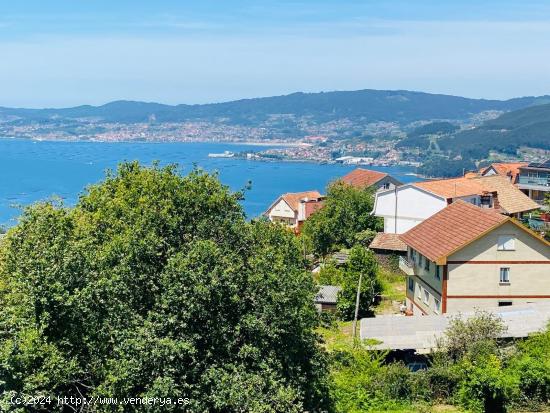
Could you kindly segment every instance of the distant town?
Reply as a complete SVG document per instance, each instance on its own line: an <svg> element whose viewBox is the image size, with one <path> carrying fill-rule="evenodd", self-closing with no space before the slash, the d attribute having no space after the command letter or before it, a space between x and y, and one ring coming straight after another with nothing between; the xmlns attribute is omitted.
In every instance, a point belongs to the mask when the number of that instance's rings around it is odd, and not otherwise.
<svg viewBox="0 0 550 413"><path fill-rule="evenodd" d="M244 152L235 151L234 156L260 161L301 161L383 166L404 165L414 167L418 174L429 177L453 177L477 169L492 162L512 162L517 161L542 162L550 156L550 138L545 122L550 114L550 98L545 96L497 101L480 100L403 91L364 91L302 94L238 101L209 105L183 105L173 106L149 103L119 101L96 107L89 106L61 109L20 109L0 108L0 136L38 140L121 142L227 142L258 145L257 149Z"/></svg>

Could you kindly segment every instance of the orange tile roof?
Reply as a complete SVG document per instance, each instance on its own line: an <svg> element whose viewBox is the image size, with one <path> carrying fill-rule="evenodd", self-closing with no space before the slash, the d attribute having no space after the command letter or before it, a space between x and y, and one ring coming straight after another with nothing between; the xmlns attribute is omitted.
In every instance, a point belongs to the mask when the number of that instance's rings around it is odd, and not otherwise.
<svg viewBox="0 0 550 413"><path fill-rule="evenodd" d="M512 184L508 178L498 175L491 176L471 177L465 177L419 182L412 184L418 187L442 197L448 199L473 195L481 195L488 192L497 192L498 201L503 212L508 214L512 214L529 211L539 208L537 204Z"/></svg>
<svg viewBox="0 0 550 413"><path fill-rule="evenodd" d="M502 210L508 214L514 214L522 212L531 211L540 208L538 204L526 195L510 182L508 178L498 175L480 177L479 179L481 184L487 192L497 192L498 201Z"/></svg>
<svg viewBox="0 0 550 413"><path fill-rule="evenodd" d="M414 183L414 186L418 187L445 198L450 198L461 197L471 195L481 194L484 190L480 185L477 178L459 177L461 178L456 178L436 180L431 180Z"/></svg>
<svg viewBox="0 0 550 413"><path fill-rule="evenodd" d="M520 172L519 168L529 165L527 162L516 162L514 163L494 163L483 169L481 172L482 176L484 174L492 167L497 173L499 175L511 178L511 183L516 183Z"/></svg>
<svg viewBox="0 0 550 413"><path fill-rule="evenodd" d="M294 211L298 211L300 201L305 198L312 199L318 199L323 196L317 191L304 191L306 192L290 193L286 193L281 196L285 201Z"/></svg>
<svg viewBox="0 0 550 413"><path fill-rule="evenodd" d="M407 251L407 247L405 243L400 239L399 234L387 233L377 233L375 237L370 244L369 248L373 249L377 249L399 251Z"/></svg>
<svg viewBox="0 0 550 413"><path fill-rule="evenodd" d="M387 176L389 174L376 171L359 168L357 168L346 175L340 178L340 181L360 189L363 189L371 186Z"/></svg>
<svg viewBox="0 0 550 413"><path fill-rule="evenodd" d="M489 209L483 209L466 202L459 200L440 211L400 236L402 241L432 261L439 262L452 253L462 248L486 233L512 219Z"/></svg>

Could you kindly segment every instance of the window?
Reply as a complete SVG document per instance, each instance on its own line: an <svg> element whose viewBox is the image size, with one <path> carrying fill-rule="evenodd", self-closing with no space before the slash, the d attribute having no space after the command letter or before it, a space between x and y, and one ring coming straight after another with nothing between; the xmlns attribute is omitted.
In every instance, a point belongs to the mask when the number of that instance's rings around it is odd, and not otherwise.
<svg viewBox="0 0 550 413"><path fill-rule="evenodd" d="M512 235L502 235L498 237L498 250L501 251L511 251L515 250L515 237Z"/></svg>
<svg viewBox="0 0 550 413"><path fill-rule="evenodd" d="M422 298L422 286L418 285L417 294L417 298L420 299Z"/></svg>
<svg viewBox="0 0 550 413"><path fill-rule="evenodd" d="M422 254L419 254L419 259L418 263L419 267L422 267L423 263L423 258L424 258Z"/></svg>
<svg viewBox="0 0 550 413"><path fill-rule="evenodd" d="M414 291L414 280L410 277L409 276L408 283L408 287L410 291Z"/></svg>
<svg viewBox="0 0 550 413"><path fill-rule="evenodd" d="M500 268L500 284L510 284L510 268L506 267L502 267L504 268Z"/></svg>
<svg viewBox="0 0 550 413"><path fill-rule="evenodd" d="M430 303L429 302L430 295L428 291L426 290L424 290L424 298L423 302L426 304Z"/></svg>
<svg viewBox="0 0 550 413"><path fill-rule="evenodd" d="M426 271L430 271L430 262L428 258L425 258L425 265L424 267Z"/></svg>
<svg viewBox="0 0 550 413"><path fill-rule="evenodd" d="M513 302L511 301L499 301L498 304L499 307L508 306L512 306Z"/></svg>
<svg viewBox="0 0 550 413"><path fill-rule="evenodd" d="M391 183L387 182L383 184L383 189L388 189L390 188L390 184Z"/></svg>
<svg viewBox="0 0 550 413"><path fill-rule="evenodd" d="M441 266L437 265L435 267L435 275L436 279L440 280L441 278Z"/></svg>
<svg viewBox="0 0 550 413"><path fill-rule="evenodd" d="M439 314L440 313L441 303L439 299L434 298L434 308L435 312Z"/></svg>

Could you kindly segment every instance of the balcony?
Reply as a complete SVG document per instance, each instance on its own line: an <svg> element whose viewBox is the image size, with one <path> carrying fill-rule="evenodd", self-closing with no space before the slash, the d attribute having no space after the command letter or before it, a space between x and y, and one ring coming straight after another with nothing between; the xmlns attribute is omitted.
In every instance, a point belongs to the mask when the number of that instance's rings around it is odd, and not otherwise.
<svg viewBox="0 0 550 413"><path fill-rule="evenodd" d="M550 175L546 175L548 176L538 177L520 176L518 182L520 186L526 185L524 186L543 187L550 187Z"/></svg>
<svg viewBox="0 0 550 413"><path fill-rule="evenodd" d="M414 275L414 265L408 258L404 256L400 256L399 259L399 266L400 270L404 272L407 275Z"/></svg>

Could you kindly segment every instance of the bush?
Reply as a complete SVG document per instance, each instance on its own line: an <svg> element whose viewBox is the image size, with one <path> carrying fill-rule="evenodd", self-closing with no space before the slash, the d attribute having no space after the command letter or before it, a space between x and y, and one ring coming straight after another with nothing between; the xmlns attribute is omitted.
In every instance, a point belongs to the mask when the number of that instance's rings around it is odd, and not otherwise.
<svg viewBox="0 0 550 413"><path fill-rule="evenodd" d="M485 358L480 358L473 361L466 359L454 367L462 377L457 391L456 398L459 404L468 409L475 412L494 413L504 413L516 395L518 387L514 376L502 373L503 366L501 360L495 355L491 355Z"/></svg>
<svg viewBox="0 0 550 413"><path fill-rule="evenodd" d="M352 320L354 317L358 284L361 273L362 277L358 317L362 318L370 314L373 305L376 298L381 293L381 284L377 277L378 267L376 259L372 251L368 250L361 246L356 246L351 249L348 261L345 265L342 275L343 277L341 286L342 288L338 296L337 308L340 316L343 320Z"/></svg>

